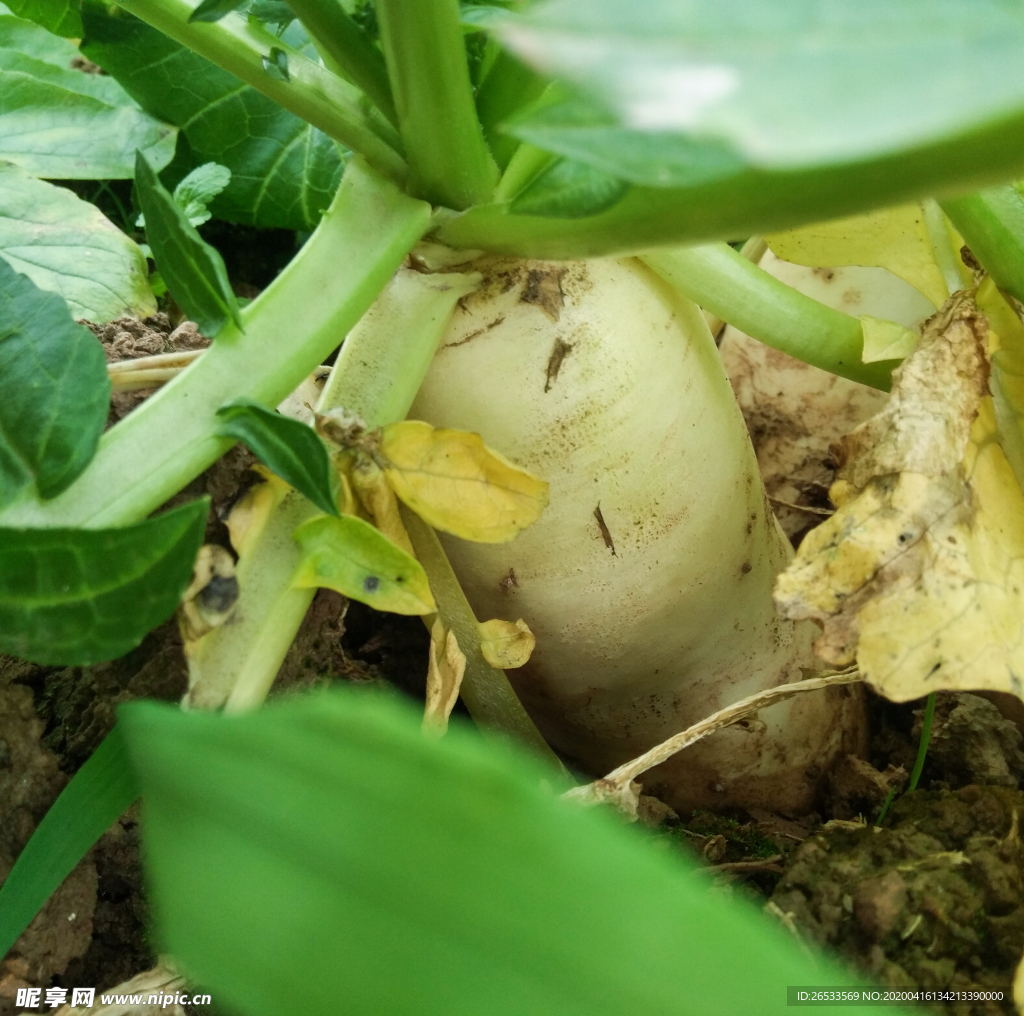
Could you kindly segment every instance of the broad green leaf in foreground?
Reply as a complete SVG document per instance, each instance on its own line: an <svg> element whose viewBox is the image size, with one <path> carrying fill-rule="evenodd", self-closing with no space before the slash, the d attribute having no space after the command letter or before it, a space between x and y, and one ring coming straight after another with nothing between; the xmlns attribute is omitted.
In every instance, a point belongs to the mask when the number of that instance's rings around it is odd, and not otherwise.
<svg viewBox="0 0 1024 1016"><path fill-rule="evenodd" d="M857 3L824 3L816 0L654 0L638 6L609 0L550 0L496 27L503 40L541 70L582 85L613 112L618 122L639 140L652 139L670 147L681 137L720 149L723 145L753 167L791 168L848 162L908 148L953 135L1024 108L1024 77L1005 71L1024 60L1024 7L995 0L861 0ZM649 153L656 162L658 144ZM603 153L614 158L611 144Z"/></svg>
<svg viewBox="0 0 1024 1016"><path fill-rule="evenodd" d="M38 176L65 179L103 179L132 177L135 149L144 150L158 169L168 164L174 153L177 130L142 111L114 79L71 69L70 62L79 53L75 46L26 21L8 15L0 17L0 157Z"/></svg>
<svg viewBox="0 0 1024 1016"><path fill-rule="evenodd" d="M102 322L126 315L141 317L156 313L157 305L149 284L146 260L139 246L112 224L95 206L78 198L72 191L37 179L14 165L0 163L0 255L16 270L25 274L39 287L62 295L73 318Z"/></svg>
<svg viewBox="0 0 1024 1016"><path fill-rule="evenodd" d="M89 330L74 321L60 296L41 290L0 257L0 505L6 505L34 480L40 497L51 499L67 487L86 467L94 453L107 418L110 387L103 350Z"/></svg>
<svg viewBox="0 0 1024 1016"><path fill-rule="evenodd" d="M32 21L58 36L69 38L79 38L82 33L82 23L75 0L10 0L4 5L0 4L0 13L10 12L18 17Z"/></svg>
<svg viewBox="0 0 1024 1016"><path fill-rule="evenodd" d="M183 211L161 184L156 174L141 152L137 154L135 174L136 188L147 226L147 238L159 271L176 301L204 335L213 338L230 320L242 329L238 305L220 254L202 239Z"/></svg>
<svg viewBox="0 0 1024 1016"><path fill-rule="evenodd" d="M139 795L134 772L131 767L120 728L116 726L74 776L37 827L0 889L0 956L6 953L42 906L96 841Z"/></svg>
<svg viewBox="0 0 1024 1016"><path fill-rule="evenodd" d="M83 665L118 657L138 645L146 633L173 613L191 577L195 558L203 539L208 503L204 498L129 527L117 529L0 529L0 651L41 664Z"/></svg>
<svg viewBox="0 0 1024 1016"><path fill-rule="evenodd" d="M350 691L310 696L232 719L144 702L122 707L120 719L144 797L143 824L154 920L161 945L228 1006L253 1016L298 1016L313 1013L521 1016L595 1016L787 1013L786 984L847 984L851 974L809 959L786 932L744 901L716 894L684 861L649 845L607 816L559 802L549 790L552 772L455 724L441 742L421 736L418 716L405 704Z"/></svg>
<svg viewBox="0 0 1024 1016"><path fill-rule="evenodd" d="M351 514L339 517L323 516L306 521L295 530L294 537L302 549L302 556L293 584L296 588L329 588L380 610L409 615L431 614L436 608L426 575L418 561L391 541L369 523Z"/></svg>
<svg viewBox="0 0 1024 1016"><path fill-rule="evenodd" d="M323 511L335 516L339 514L331 483L332 467L324 444L312 428L247 399L241 399L221 408L217 414L222 421L220 433L241 441L274 473L305 496Z"/></svg>
<svg viewBox="0 0 1024 1016"><path fill-rule="evenodd" d="M89 0L83 7L85 30L82 53L105 68L149 113L180 127L191 151L191 166L213 161L231 170L231 182L212 204L212 214L231 221L306 230L314 228L338 186L344 165L342 149L331 139L234 77L120 9L111 15L106 5ZM306 51L302 29L296 23L282 36L286 42Z"/></svg>

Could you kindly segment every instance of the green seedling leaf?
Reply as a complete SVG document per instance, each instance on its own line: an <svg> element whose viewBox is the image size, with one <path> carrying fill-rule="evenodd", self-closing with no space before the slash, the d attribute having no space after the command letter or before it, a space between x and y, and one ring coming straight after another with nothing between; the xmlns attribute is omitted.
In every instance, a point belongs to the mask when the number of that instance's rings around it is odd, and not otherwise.
<svg viewBox="0 0 1024 1016"><path fill-rule="evenodd" d="M72 778L40 823L17 859L0 890L0 955L6 953L53 893L92 846L140 794L119 725L115 727Z"/></svg>
<svg viewBox="0 0 1024 1016"><path fill-rule="evenodd" d="M995 0L926 0L896 4L881 0L825 5L818 0L790 0L765 3L754 0L654 0L639 7L610 0L549 0L495 26L500 37L515 51L543 71L579 84L604 104L633 138L680 137L730 150L752 167L785 169L847 163L956 136L1024 107L1024 79L1002 71L1024 59L1024 9Z"/></svg>
<svg viewBox="0 0 1024 1016"><path fill-rule="evenodd" d="M82 34L82 24L78 9L78 4L73 0L9 0L4 6L13 14L20 18L25 19L39 25L55 35L67 38L80 38Z"/></svg>
<svg viewBox="0 0 1024 1016"><path fill-rule="evenodd" d="M268 56L262 57L262 65L266 73L277 80L290 81L287 54L278 47L272 47Z"/></svg>
<svg viewBox="0 0 1024 1016"><path fill-rule="evenodd" d="M65 489L86 467L93 456L106 421L110 388L103 349L86 327L76 324L60 296L42 291L0 257L0 505L7 505L34 480L39 496L50 499Z"/></svg>
<svg viewBox="0 0 1024 1016"><path fill-rule="evenodd" d="M151 629L172 615L192 575L196 555L203 541L208 502L204 498L129 527L114 529L0 529L0 652L45 665L85 665L121 656L139 644Z"/></svg>
<svg viewBox="0 0 1024 1016"><path fill-rule="evenodd" d="M308 520L295 530L294 537L302 549L302 558L292 584L297 588L328 587L378 610L407 615L433 614L436 608L426 575L418 561L393 543L370 524L354 516L345 515L338 518L327 516Z"/></svg>
<svg viewBox="0 0 1024 1016"><path fill-rule="evenodd" d="M325 446L313 429L297 420L291 419L248 399L240 399L219 409L217 415L223 422L218 433L242 441L272 472L301 493L323 511L335 516L339 514L332 486L332 466Z"/></svg>
<svg viewBox="0 0 1024 1016"><path fill-rule="evenodd" d="M745 901L713 893L684 857L657 848L607 815L559 801L549 789L553 771L464 727L456 717L444 739L423 738L414 709L398 701L348 690L292 699L243 716L227 717L142 701L121 707L120 721L142 789L148 882L158 938L193 980L208 986L229 1008L255 1016L324 1012L510 1016L585 1016L739 1014L785 1016L787 984L843 985L850 973L807 957L788 934Z"/></svg>
<svg viewBox="0 0 1024 1016"><path fill-rule="evenodd" d="M178 131L141 110L118 83L109 77L83 73L68 66L79 53L74 45L25 20L6 15L0 16L0 158L18 165L36 176L65 179L94 179L131 178L135 149L143 149L159 169L172 159Z"/></svg>
<svg viewBox="0 0 1024 1016"><path fill-rule="evenodd" d="M249 9L249 15L261 23L273 25L282 30L292 23L295 19L295 15L289 6L282 0L254 0Z"/></svg>
<svg viewBox="0 0 1024 1016"><path fill-rule="evenodd" d="M344 165L344 152L334 141L223 70L120 9L115 17L110 16L106 5L89 0L82 7L86 34L81 53L104 67L146 111L182 129L192 158L183 168L213 161L227 167L232 173L230 184L217 198L210 209L218 218L261 226L313 230L338 187ZM312 48L297 21L283 35L283 41L309 55Z"/></svg>
<svg viewBox="0 0 1024 1016"><path fill-rule="evenodd" d="M126 315L142 318L156 312L156 300L149 283L145 256L138 245L113 225L95 206L78 198L72 191L38 180L15 165L0 163L0 255L16 270L26 275L36 286L63 296L73 318L102 322Z"/></svg>
<svg viewBox="0 0 1024 1016"><path fill-rule="evenodd" d="M214 337L230 320L242 329L240 313L221 255L201 238L178 205L162 185L143 155L138 153L136 163L136 186L141 206L147 222L147 237L162 277L177 302L204 335Z"/></svg>
<svg viewBox="0 0 1024 1016"><path fill-rule="evenodd" d="M208 221L212 217L207 205L229 185L232 173L227 167L211 162L197 167L190 172L176 185L172 195L175 202L181 209L191 225L198 226ZM136 220L136 227L145 228L145 216L141 213Z"/></svg>
<svg viewBox="0 0 1024 1016"><path fill-rule="evenodd" d="M510 211L515 214L536 215L558 218L579 218L601 212L617 203L631 185L585 163L563 158L555 161L527 185L510 203Z"/></svg>
<svg viewBox="0 0 1024 1016"><path fill-rule="evenodd" d="M189 16L188 22L216 22L242 5L246 0L203 0Z"/></svg>

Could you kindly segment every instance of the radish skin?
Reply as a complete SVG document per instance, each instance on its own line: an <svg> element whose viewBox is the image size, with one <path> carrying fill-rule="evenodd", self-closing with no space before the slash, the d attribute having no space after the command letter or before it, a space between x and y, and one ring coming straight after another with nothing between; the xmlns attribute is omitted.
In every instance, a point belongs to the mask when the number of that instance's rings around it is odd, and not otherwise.
<svg viewBox="0 0 1024 1016"><path fill-rule="evenodd" d="M471 266L485 277L480 290L461 300L410 414L435 425L476 431L513 461L551 482L551 502L540 520L507 545L479 545L444 537L446 550L478 617L525 618L538 642L530 662L509 675L536 723L555 748L589 773L600 775L733 701L816 670L810 649L817 628L776 618L771 595L775 576L792 556L789 544L767 504L747 431L702 312L634 259L552 263L491 257ZM744 724L723 730L644 776L645 788L678 809L748 806L795 812L812 807L832 759L858 745L864 727L859 692L838 687L779 703Z"/></svg>

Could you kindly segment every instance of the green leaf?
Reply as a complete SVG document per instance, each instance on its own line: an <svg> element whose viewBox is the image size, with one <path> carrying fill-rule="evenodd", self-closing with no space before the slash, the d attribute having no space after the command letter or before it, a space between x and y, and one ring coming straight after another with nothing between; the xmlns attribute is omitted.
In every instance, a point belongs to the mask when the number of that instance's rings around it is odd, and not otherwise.
<svg viewBox="0 0 1024 1016"><path fill-rule="evenodd" d="M86 35L81 48L84 55L106 68L149 113L180 127L192 154L188 167L211 161L227 167L232 172L231 183L210 207L216 217L242 223L305 230L313 230L338 186L344 166L343 151L333 140L211 63L122 11L111 16L106 5L88 1L82 9ZM308 53L311 47L297 22L284 33L284 41Z"/></svg>
<svg viewBox="0 0 1024 1016"><path fill-rule="evenodd" d="M208 207L209 203L229 185L232 172L226 167L210 161L193 169L176 185L172 195L175 202L181 209L192 226L202 225L212 217ZM145 228L145 216L141 214L136 218L136 227Z"/></svg>
<svg viewBox="0 0 1024 1016"><path fill-rule="evenodd" d="M727 145L662 131L640 133L621 126L612 113L595 101L557 84L550 88L542 99L510 120L504 128L515 137L562 156L587 163L602 172L638 185L656 187L686 187L731 177L746 168L746 161Z"/></svg>
<svg viewBox="0 0 1024 1016"><path fill-rule="evenodd" d="M10 12L20 18L34 22L53 34L67 38L80 38L82 33L82 24L78 9L78 4L73 0L9 0L5 5Z"/></svg>
<svg viewBox="0 0 1024 1016"><path fill-rule="evenodd" d="M423 615L436 610L427 578L419 562L393 543L369 523L349 514L338 518L323 516L309 520L295 529L294 538L302 547L302 558L292 584L297 588L329 588L379 610L408 615Z"/></svg>
<svg viewBox="0 0 1024 1016"><path fill-rule="evenodd" d="M323 511L336 517L339 513L332 485L332 466L323 442L312 428L247 399L238 399L218 410L217 415L223 422L218 433L242 441L270 470L305 496Z"/></svg>
<svg viewBox="0 0 1024 1016"><path fill-rule="evenodd" d="M208 501L203 498L137 524L120 529L0 529L0 651L44 665L84 665L121 656L139 644L149 631L172 615L192 575L193 565L204 535Z"/></svg>
<svg viewBox="0 0 1024 1016"><path fill-rule="evenodd" d="M39 287L64 297L73 318L102 322L126 315L142 318L156 312L156 301L149 285L146 259L138 245L113 225L95 206L78 198L72 191L38 180L14 165L0 163L0 254L14 269L25 274Z"/></svg>
<svg viewBox="0 0 1024 1016"><path fill-rule="evenodd" d="M98 179L131 178L135 149L142 149L160 169L173 158L177 130L143 112L114 79L70 69L70 61L79 54L76 47L26 20L0 15L0 158L13 162L37 176L66 179Z"/></svg>
<svg viewBox="0 0 1024 1016"><path fill-rule="evenodd" d="M267 74L276 79L287 82L290 78L287 55L280 47L272 47L268 56L262 57L262 65Z"/></svg>
<svg viewBox="0 0 1024 1016"><path fill-rule="evenodd" d="M547 216L558 218L577 218L598 213L616 204L624 195L631 185L585 163L563 158L555 161L530 182L510 203L510 211L515 214Z"/></svg>
<svg viewBox="0 0 1024 1016"><path fill-rule="evenodd" d="M855 4L824 4L817 0L653 0L638 7L609 0L550 0L496 27L505 42L536 66L583 86L608 107L636 142L659 136L667 143L675 136L729 150L753 167L790 169L851 162L953 137L1024 107L1024 78L1004 72L1024 59L1024 8L998 0L863 0Z"/></svg>
<svg viewBox="0 0 1024 1016"><path fill-rule="evenodd" d="M7 505L34 480L40 497L51 498L63 491L86 467L93 456L106 421L110 388L103 349L86 327L76 324L60 296L41 290L0 257L0 505Z"/></svg>
<svg viewBox="0 0 1024 1016"><path fill-rule="evenodd" d="M203 0L189 16L188 22L215 22L242 5L246 0Z"/></svg>
<svg viewBox="0 0 1024 1016"><path fill-rule="evenodd" d="M744 900L715 893L678 853L661 850L607 815L559 801L551 792L552 771L461 726L458 720L440 742L421 736L418 716L404 703L349 690L308 696L231 718L140 701L121 707L120 720L143 791L143 834L153 914L160 941L194 981L208 986L227 1007L254 1016L336 1013L508 1016L590 1016L728 1014L785 1015L787 984L850 984L849 972L805 956L788 933Z"/></svg>
<svg viewBox="0 0 1024 1016"><path fill-rule="evenodd" d="M72 778L40 823L17 859L0 890L0 955L5 954L53 893L92 846L140 794L119 725L115 727Z"/></svg>
<svg viewBox="0 0 1024 1016"><path fill-rule="evenodd" d="M177 302L204 335L214 337L230 320L242 329L239 310L220 254L202 239L186 217L184 212L160 183L156 174L141 152L137 154L135 175L136 187L147 226L147 238L162 277Z"/></svg>
<svg viewBox="0 0 1024 1016"><path fill-rule="evenodd" d="M261 23L274 25L283 30L295 20L295 14L284 0L253 0L249 8L249 14Z"/></svg>
<svg viewBox="0 0 1024 1016"><path fill-rule="evenodd" d="M231 171L226 167L213 162L209 162L195 168L180 181L175 188L172 196L192 225L197 226L209 220L211 214L208 209L209 203L229 185L231 178Z"/></svg>

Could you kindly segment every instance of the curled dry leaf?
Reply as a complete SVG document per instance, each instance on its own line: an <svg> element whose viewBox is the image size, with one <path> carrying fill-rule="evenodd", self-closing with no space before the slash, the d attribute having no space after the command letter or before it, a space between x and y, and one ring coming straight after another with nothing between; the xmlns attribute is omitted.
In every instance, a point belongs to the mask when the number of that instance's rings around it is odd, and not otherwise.
<svg viewBox="0 0 1024 1016"><path fill-rule="evenodd" d="M485 444L479 434L451 429L437 429L422 421L405 421L384 427L379 447L380 464L398 497L430 525L468 540L485 543L503 543L512 540L519 531L535 522L548 502L548 483L517 467Z"/></svg>
<svg viewBox="0 0 1024 1016"><path fill-rule="evenodd" d="M235 562L228 550L218 545L206 544L201 547L194 568L193 579L183 594L178 613L179 626L182 634L186 656L190 654L197 641L214 629L225 623L231 615L238 600L239 586L235 573Z"/></svg>
<svg viewBox="0 0 1024 1016"><path fill-rule="evenodd" d="M1000 444L993 402L989 395L988 320L977 308L973 292L959 292L928 322L916 351L894 375L893 396L885 409L842 441L840 477L830 491L837 513L805 539L793 563L778 579L775 596L780 611L789 618L817 618L824 626L815 650L835 666L856 662L866 681L890 700L907 701L939 689L984 689L1024 693L1020 677L1024 672L1024 498Z"/></svg>
<svg viewBox="0 0 1024 1016"><path fill-rule="evenodd" d="M366 456L359 456L347 474L363 508L379 531L414 558L415 553L399 513L397 499L382 470Z"/></svg>
<svg viewBox="0 0 1024 1016"><path fill-rule="evenodd" d="M497 618L479 624L481 652L488 663L498 669L518 669L528 662L536 643L535 637L524 620L520 618L515 623Z"/></svg>
<svg viewBox="0 0 1024 1016"><path fill-rule="evenodd" d="M262 465L255 465L250 470L263 479L249 488L233 507L226 521L231 543L240 559L245 557L258 541L268 522L273 511L281 502L290 490L290 486Z"/></svg>
<svg viewBox="0 0 1024 1016"><path fill-rule="evenodd" d="M440 619L435 619L432 627L423 722L424 731L441 736L447 731L449 717L458 697L466 665L466 658L459 646L454 633L450 629L446 632Z"/></svg>

